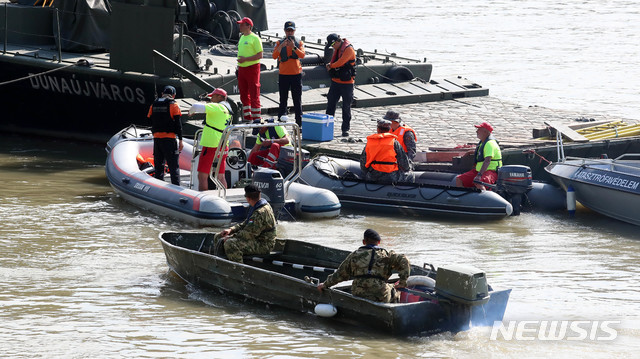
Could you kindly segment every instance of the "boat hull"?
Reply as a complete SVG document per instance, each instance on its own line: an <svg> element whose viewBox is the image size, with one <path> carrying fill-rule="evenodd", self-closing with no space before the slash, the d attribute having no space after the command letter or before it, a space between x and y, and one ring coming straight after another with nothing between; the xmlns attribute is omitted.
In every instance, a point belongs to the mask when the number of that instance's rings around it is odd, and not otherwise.
<svg viewBox="0 0 640 359"><path fill-rule="evenodd" d="M144 159L153 158L153 138L150 131L130 126L114 135L107 144L108 155L105 166L105 173L112 187L123 199L145 209L200 226L226 226L232 221L241 221L245 219L249 205L244 201L238 201L237 198L244 200L244 193L241 188L227 189L227 198L232 197L237 200L226 201L217 190L205 191L192 190L198 185L189 183L192 176L191 169L198 165L192 163L193 147L190 141L184 141L184 147L179 156L179 164L181 175L181 182L179 186L154 178L140 168L137 158L139 154ZM330 191L293 182L289 184L282 213L292 214L295 218L314 219L333 218L340 214L341 206L339 199ZM170 176L165 174L166 179Z"/></svg>
<svg viewBox="0 0 640 359"><path fill-rule="evenodd" d="M626 162L625 167L615 165L624 163L611 160L601 160L574 159L549 165L545 169L558 184L565 190L572 188L575 193L576 200L586 207L606 216L636 225L640 225L640 161ZM634 166L638 169L633 170Z"/></svg>
<svg viewBox="0 0 640 359"><path fill-rule="evenodd" d="M361 175L358 162L350 160L321 156L313 159L311 163L304 168L301 174L301 179L311 186L329 189L337 195L343 205L363 209L417 215L439 215L490 218L502 218L511 214L513 209L511 204L495 192L453 187L455 175L444 173L415 172L417 184L404 184L390 185L370 183L354 178L353 173L360 179Z"/></svg>
<svg viewBox="0 0 640 359"><path fill-rule="evenodd" d="M354 296L347 291L349 287L335 287L329 291L319 292L314 284L304 280L305 276L314 277L321 281L326 280L327 272L318 272L317 267L336 268L349 252L303 242L279 239L274 250L279 260L296 261L305 261L305 268L270 265L269 261L253 262L249 265L250 257L245 257L245 264L232 262L208 253L214 233L162 233L159 237L170 269L187 282L199 287L220 290L254 300L303 312L313 312L316 304L331 304L337 308L337 313L332 319L345 323L373 328L390 334L401 335L447 331L458 331L467 328L470 321L474 325L492 325L494 320L501 320L507 303L510 290L491 291L487 304L475 306L470 310L464 310L433 300L394 304L374 302ZM420 267L412 266L412 274L435 275Z"/></svg>

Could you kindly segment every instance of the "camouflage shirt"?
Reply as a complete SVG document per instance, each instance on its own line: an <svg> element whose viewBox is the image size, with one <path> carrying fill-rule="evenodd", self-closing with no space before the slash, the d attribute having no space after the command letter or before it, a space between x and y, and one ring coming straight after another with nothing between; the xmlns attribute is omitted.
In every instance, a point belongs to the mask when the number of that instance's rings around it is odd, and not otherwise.
<svg viewBox="0 0 640 359"><path fill-rule="evenodd" d="M230 228L230 234L239 239L246 240L254 240L258 241L273 242L275 245L276 233L276 222L272 208L263 198L256 204L256 208L245 221Z"/></svg>
<svg viewBox="0 0 640 359"><path fill-rule="evenodd" d="M353 279L352 286L352 294L374 301L383 302L388 302L392 301L392 291L393 285L386 282L391 275L393 271L397 271L400 278L399 284L406 287L406 281L410 274L410 267L408 259L403 255L375 246L367 245L360 248L350 254L341 264L335 273L329 275L324 283L325 287L330 287L343 281Z"/></svg>

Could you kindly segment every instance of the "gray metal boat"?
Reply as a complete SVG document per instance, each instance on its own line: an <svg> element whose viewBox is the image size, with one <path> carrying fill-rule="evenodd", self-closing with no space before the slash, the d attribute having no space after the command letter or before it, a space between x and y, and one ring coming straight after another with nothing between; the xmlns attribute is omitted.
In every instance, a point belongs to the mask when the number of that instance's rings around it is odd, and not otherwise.
<svg viewBox="0 0 640 359"><path fill-rule="evenodd" d="M185 281L201 288L220 290L254 300L303 312L315 313L321 316L331 316L336 321L370 328L394 335L429 334L445 331L457 332L472 326L491 326L493 322L502 320L511 290L496 290L487 284L485 273L473 267L456 265L436 269L427 263L423 267L412 265L407 289L401 303L380 303L354 296L350 292L350 285L339 285L319 293L316 287L317 281L324 281L346 257L349 252L306 242L292 240L278 239L274 250L268 255L244 257L244 264L229 261L225 258L210 254L214 233L168 233L158 235L166 256L169 268Z"/></svg>
<svg viewBox="0 0 640 359"><path fill-rule="evenodd" d="M44 2L33 0L0 0L0 38L3 42L0 54L0 95L6 103L18 104L38 102L33 106L5 106L0 123L0 131L31 133L104 142L114 133L131 124L147 125L146 114L151 103L166 84L177 88L178 102L185 111L199 96L221 86L230 94L232 106L237 106L239 99L235 74L236 62L237 20L244 16L250 16L263 41L264 55L261 66L262 113L276 114L279 100L277 85L278 74L277 65L270 55L277 38L263 33L267 28L265 0L114 0L102 1L72 0ZM423 60L413 60L394 55L358 49L354 107L380 106L488 95L488 89L461 77L437 80L431 79L432 65ZM305 40L307 55L303 60L303 84L308 90L303 95L303 111L324 109L330 78L324 66L332 51L323 40Z"/></svg>
<svg viewBox="0 0 640 359"><path fill-rule="evenodd" d="M625 154L613 159L596 159L572 157L567 157L544 168L558 184L568 193L575 192L575 199L583 205L599 213L631 224L640 225L640 154Z"/></svg>

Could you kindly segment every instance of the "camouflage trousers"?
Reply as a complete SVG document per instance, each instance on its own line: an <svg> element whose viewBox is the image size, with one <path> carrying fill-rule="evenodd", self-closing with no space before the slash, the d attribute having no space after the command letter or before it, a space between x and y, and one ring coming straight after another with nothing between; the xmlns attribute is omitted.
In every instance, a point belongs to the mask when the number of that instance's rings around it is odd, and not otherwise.
<svg viewBox="0 0 640 359"><path fill-rule="evenodd" d="M221 246L222 239L219 233L214 236L214 245L216 249L221 247L224 248L224 253L228 260L243 263L243 255L265 254L269 254L275 244L264 241L248 240L238 238L231 236ZM218 251L217 255L223 254Z"/></svg>
<svg viewBox="0 0 640 359"><path fill-rule="evenodd" d="M377 278L356 278L352 283L352 294L356 296L371 300L376 302L393 303L399 302L400 294L394 287L393 285L385 282Z"/></svg>

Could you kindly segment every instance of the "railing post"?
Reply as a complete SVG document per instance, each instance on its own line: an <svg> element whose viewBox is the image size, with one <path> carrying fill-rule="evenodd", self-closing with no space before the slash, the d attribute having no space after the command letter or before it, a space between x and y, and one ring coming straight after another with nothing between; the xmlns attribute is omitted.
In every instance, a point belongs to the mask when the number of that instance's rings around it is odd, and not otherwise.
<svg viewBox="0 0 640 359"><path fill-rule="evenodd" d="M61 35L59 17L59 9L56 8L56 16L57 30L57 34L58 42L57 40L58 56L58 63L61 63L62 56L61 45Z"/></svg>
<svg viewBox="0 0 640 359"><path fill-rule="evenodd" d="M5 14L4 25L5 23L4 30L5 34L4 39L4 46L3 53L6 53L7 49L8 39L8 7L6 2L5 4Z"/></svg>

